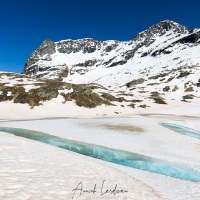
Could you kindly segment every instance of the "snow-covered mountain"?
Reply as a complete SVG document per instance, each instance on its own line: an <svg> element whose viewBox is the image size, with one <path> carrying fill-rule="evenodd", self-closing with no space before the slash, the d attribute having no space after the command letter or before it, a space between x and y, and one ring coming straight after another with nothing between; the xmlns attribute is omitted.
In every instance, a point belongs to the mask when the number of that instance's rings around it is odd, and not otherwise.
<svg viewBox="0 0 200 200"><path fill-rule="evenodd" d="M13 101L19 103L26 103L33 107L38 105L42 102L49 101L55 98L60 98L61 102L75 101L78 106L91 107L95 107L99 105L114 105L117 113L123 112L124 109L153 107L154 103L172 105L179 105L180 103L191 102L198 104L200 96L200 29L196 29L190 30L186 27L172 21L167 20L161 22L138 34L131 40L126 42L114 41L98 41L93 39L69 40L65 40L58 42L46 40L33 52L26 62L23 74L28 75L26 78L18 75L1 74L0 87L1 91L0 96L0 101ZM19 82L11 86L7 83L15 77L20 80ZM32 83L24 84L30 79ZM55 79L52 83L49 79ZM66 94L62 91L68 90ZM30 88L27 91L26 87Z"/></svg>
<svg viewBox="0 0 200 200"><path fill-rule="evenodd" d="M199 41L200 29L196 29L190 30L186 27L172 21L167 20L161 22L138 34L131 40L127 42L114 41L99 41L89 38L77 40L66 40L55 42L47 39L33 52L26 62L25 67L22 73L34 77L52 79L63 79L68 82L79 83L84 83L95 82L105 85L103 86L119 87L131 81L136 77L140 76L141 77L154 76L161 72L179 68L187 65L194 66L199 65L199 56L198 52L200 49Z"/></svg>

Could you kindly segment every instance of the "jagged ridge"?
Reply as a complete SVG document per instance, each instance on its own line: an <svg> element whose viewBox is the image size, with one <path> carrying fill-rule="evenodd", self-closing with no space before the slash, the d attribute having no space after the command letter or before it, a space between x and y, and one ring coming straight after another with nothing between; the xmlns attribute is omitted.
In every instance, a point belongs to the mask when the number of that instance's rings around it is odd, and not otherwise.
<svg viewBox="0 0 200 200"><path fill-rule="evenodd" d="M188 28L170 20L165 20L136 35L132 40L126 42L116 41L100 41L89 38L77 40L65 40L57 42L54 42L48 39L43 42L31 55L26 62L25 67L22 73L34 77L41 78L65 80L69 82L83 83L96 82L106 86L115 87L122 86L134 79L135 75L148 68L149 72L148 76L154 76L156 71L162 71L164 67L171 63L170 67L175 68L181 67L182 63L192 65L194 65L199 56L192 58L189 54L194 55L193 51L199 44L199 29L188 30ZM115 80L108 78L108 76L115 76ZM180 62L174 61L181 56ZM111 71L111 68L115 68L116 70ZM166 57L169 53L171 56ZM148 61L150 58L151 62ZM158 69L153 69L159 67Z"/></svg>

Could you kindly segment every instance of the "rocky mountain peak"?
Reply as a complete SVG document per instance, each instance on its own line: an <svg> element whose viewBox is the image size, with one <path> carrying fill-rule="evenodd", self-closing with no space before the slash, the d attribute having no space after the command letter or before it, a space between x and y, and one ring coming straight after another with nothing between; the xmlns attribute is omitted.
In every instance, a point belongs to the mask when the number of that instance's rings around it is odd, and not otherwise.
<svg viewBox="0 0 200 200"><path fill-rule="evenodd" d="M150 40L163 35L169 31L174 32L172 33L177 33L181 34L188 33L190 30L186 27L175 22L170 20L164 20L152 26L146 30L136 35L133 39L135 41L144 42L144 41L146 42Z"/></svg>
<svg viewBox="0 0 200 200"><path fill-rule="evenodd" d="M172 30L173 32L178 33L186 33L190 31L189 28L186 27L182 25L171 20L164 20L153 26L152 27L152 28L156 29L157 27L158 31L164 32Z"/></svg>
<svg viewBox="0 0 200 200"><path fill-rule="evenodd" d="M84 38L86 39L74 40L64 40L56 43L57 49L59 53L68 53L66 54L74 53L82 51L84 53L91 53L101 48L101 42L93 39L91 38Z"/></svg>
<svg viewBox="0 0 200 200"><path fill-rule="evenodd" d="M44 40L41 44L30 56L27 61L25 65L25 67L22 73L26 73L24 72L26 68L27 67L33 65L33 64L42 59L44 60L48 60L52 59L48 56L56 52L55 46L56 48L56 46L54 42L48 39L47 39L45 40Z"/></svg>
<svg viewBox="0 0 200 200"><path fill-rule="evenodd" d="M46 55L46 54L50 54L49 55L54 53L56 52L55 48L56 46L54 42L48 39L47 39L43 41L39 47L35 50L31 56L33 55L34 56L38 56L42 57Z"/></svg>

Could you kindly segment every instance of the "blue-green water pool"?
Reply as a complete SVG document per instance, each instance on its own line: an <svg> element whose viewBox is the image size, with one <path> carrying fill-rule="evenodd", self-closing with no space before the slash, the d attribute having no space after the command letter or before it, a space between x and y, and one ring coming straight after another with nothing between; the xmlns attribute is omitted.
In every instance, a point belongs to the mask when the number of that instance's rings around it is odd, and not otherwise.
<svg viewBox="0 0 200 200"><path fill-rule="evenodd" d="M200 131L196 130L190 128L175 124L171 123L162 123L161 125L164 127L174 131L181 134L193 137L200 139Z"/></svg>
<svg viewBox="0 0 200 200"><path fill-rule="evenodd" d="M68 150L81 154L95 158L125 166L160 174L176 178L196 182L200 182L200 173L186 167L177 165L172 163L161 160L156 159L146 156L134 153L118 150L103 147L95 145L83 143L65 139L35 131L25 129L17 128L4 127L0 127L0 131L10 133L14 135L34 140Z"/></svg>

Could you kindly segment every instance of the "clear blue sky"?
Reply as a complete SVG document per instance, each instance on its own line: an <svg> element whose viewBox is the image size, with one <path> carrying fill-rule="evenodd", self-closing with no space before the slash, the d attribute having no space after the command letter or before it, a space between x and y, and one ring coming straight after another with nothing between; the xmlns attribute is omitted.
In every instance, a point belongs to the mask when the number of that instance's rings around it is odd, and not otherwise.
<svg viewBox="0 0 200 200"><path fill-rule="evenodd" d="M47 38L56 41L67 39L94 38L100 40L105 40L112 39L126 41L132 39L137 33L146 29L156 23L163 20L168 19L175 21L190 28L200 28L200 0L194 0L187 1L183 0L166 0L164 1L158 0L87 0L0 0L0 71L8 71L21 72L27 59L32 52L39 46L41 42Z"/></svg>

